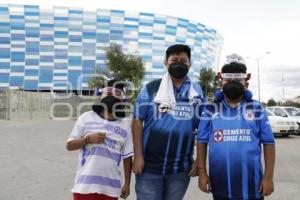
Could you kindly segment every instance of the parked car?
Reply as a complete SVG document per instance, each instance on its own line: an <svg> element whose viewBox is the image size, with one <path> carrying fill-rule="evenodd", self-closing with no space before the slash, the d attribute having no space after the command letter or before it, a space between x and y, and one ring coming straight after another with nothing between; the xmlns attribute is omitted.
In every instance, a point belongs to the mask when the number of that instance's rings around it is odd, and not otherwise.
<svg viewBox="0 0 300 200"><path fill-rule="evenodd" d="M296 108L298 109L298 113L297 111L294 115L294 117L300 120L300 108Z"/></svg>
<svg viewBox="0 0 300 200"><path fill-rule="evenodd" d="M295 134L298 128L298 127L297 123L285 117L276 116L274 113L267 109L267 112L270 123L274 136L278 136L278 135L287 137L291 134Z"/></svg>
<svg viewBox="0 0 300 200"><path fill-rule="evenodd" d="M299 108L291 107L277 106L273 106L275 107L267 107L267 111L268 110L272 112L277 116L288 118L290 120L297 123L298 127L296 134L300 134L300 112Z"/></svg>

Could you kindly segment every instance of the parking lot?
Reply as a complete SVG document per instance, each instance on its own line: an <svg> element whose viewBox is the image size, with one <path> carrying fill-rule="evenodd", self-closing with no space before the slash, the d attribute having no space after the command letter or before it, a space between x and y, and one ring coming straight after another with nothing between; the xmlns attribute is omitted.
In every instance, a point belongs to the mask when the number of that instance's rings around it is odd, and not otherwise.
<svg viewBox="0 0 300 200"><path fill-rule="evenodd" d="M77 152L68 152L65 148L65 142L72 128L74 121L36 120L38 121L0 121L0 138L1 142L0 149L1 152L0 157L0 199L19 200L41 200L64 200L73 199L70 192L75 174L77 159ZM275 177L275 193L270 197L265 199L280 200L299 200L300 186L300 136L291 136L287 138L276 138L276 152L277 150ZM197 199L206 200L211 200L210 196L199 191L197 185L197 180L195 177L190 184L185 200L192 200ZM135 199L133 187L134 183L131 184L131 196L127 199Z"/></svg>

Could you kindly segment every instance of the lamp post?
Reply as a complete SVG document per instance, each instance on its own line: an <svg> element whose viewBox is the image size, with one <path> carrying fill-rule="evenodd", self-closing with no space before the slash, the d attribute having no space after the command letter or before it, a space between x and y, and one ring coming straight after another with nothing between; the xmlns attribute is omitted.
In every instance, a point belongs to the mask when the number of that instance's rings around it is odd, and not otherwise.
<svg viewBox="0 0 300 200"><path fill-rule="evenodd" d="M266 52L261 56L256 58L254 57L247 57L245 58L256 60L257 64L257 68L258 76L257 74L258 78L258 97L259 103L261 99L260 98L260 64L259 66L260 59L262 59L265 55L270 54L270 51L268 51Z"/></svg>

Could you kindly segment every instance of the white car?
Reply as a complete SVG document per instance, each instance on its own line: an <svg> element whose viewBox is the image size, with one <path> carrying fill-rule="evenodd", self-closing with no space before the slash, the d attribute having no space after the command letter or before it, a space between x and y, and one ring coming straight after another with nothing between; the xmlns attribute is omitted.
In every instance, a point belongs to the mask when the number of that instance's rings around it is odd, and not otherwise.
<svg viewBox="0 0 300 200"><path fill-rule="evenodd" d="M300 118L300 109L299 112L295 114L295 116L293 117Z"/></svg>
<svg viewBox="0 0 300 200"><path fill-rule="evenodd" d="M280 135L283 136L288 136L291 134L295 134L298 128L298 127L297 123L288 119L289 118L281 117L277 116L269 110L266 110L268 115L273 134L276 136Z"/></svg>
<svg viewBox="0 0 300 200"><path fill-rule="evenodd" d="M300 113L299 108L291 107L277 106L273 106L275 107L271 107L265 108L275 114L277 116L283 117L288 119L292 121L297 123L298 127L296 133L296 134L300 134Z"/></svg>

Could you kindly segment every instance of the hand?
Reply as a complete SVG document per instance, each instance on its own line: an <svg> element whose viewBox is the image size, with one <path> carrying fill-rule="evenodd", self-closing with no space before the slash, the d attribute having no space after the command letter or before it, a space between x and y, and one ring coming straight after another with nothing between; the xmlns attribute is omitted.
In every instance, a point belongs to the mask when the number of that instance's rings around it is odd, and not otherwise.
<svg viewBox="0 0 300 200"><path fill-rule="evenodd" d="M272 193L274 192L274 183L272 178L269 178L264 176L261 182L260 188L259 190L262 196L268 196Z"/></svg>
<svg viewBox="0 0 300 200"><path fill-rule="evenodd" d="M92 144L100 144L104 143L106 135L106 134L102 132L98 132L96 133L89 133L86 135L86 139L87 143Z"/></svg>
<svg viewBox="0 0 300 200"><path fill-rule="evenodd" d="M193 177L197 176L198 174L198 164L197 160L193 162L191 166L191 168L189 172L188 176Z"/></svg>
<svg viewBox="0 0 300 200"><path fill-rule="evenodd" d="M130 194L130 188L129 184L127 185L126 183L122 188L120 197L124 199L126 199Z"/></svg>
<svg viewBox="0 0 300 200"><path fill-rule="evenodd" d="M134 173L137 175L140 175L142 172L144 168L144 160L143 156L134 156L133 164L133 168L132 168Z"/></svg>
<svg viewBox="0 0 300 200"><path fill-rule="evenodd" d="M200 173L199 171L198 187L199 187L201 191L208 193L211 191L211 183L209 177L206 172L207 171L201 171Z"/></svg>

